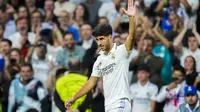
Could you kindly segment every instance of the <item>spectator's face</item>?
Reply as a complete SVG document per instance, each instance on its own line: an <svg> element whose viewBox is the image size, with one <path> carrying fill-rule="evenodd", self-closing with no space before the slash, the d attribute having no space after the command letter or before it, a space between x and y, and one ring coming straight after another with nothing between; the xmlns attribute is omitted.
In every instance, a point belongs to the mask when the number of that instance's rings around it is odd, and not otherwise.
<svg viewBox="0 0 200 112"><path fill-rule="evenodd" d="M198 101L198 96L196 95L191 95L193 94L185 96L186 101L190 106L194 106L195 108L195 106Z"/></svg>
<svg viewBox="0 0 200 112"><path fill-rule="evenodd" d="M67 34L66 36L65 34L64 41L64 46L69 49L72 49L75 43L75 41L72 35L71 34Z"/></svg>
<svg viewBox="0 0 200 112"><path fill-rule="evenodd" d="M18 12L19 17L27 17L28 15L28 13L25 7L20 7L19 10L19 14Z"/></svg>
<svg viewBox="0 0 200 112"><path fill-rule="evenodd" d="M110 41L111 37L109 36L98 36L97 38L96 36L96 40L98 44L98 45L102 51L109 51L110 49Z"/></svg>
<svg viewBox="0 0 200 112"><path fill-rule="evenodd" d="M63 11L63 12L60 13L58 20L60 25L63 26L61 25L65 26L63 25L68 25L69 17L68 13Z"/></svg>
<svg viewBox="0 0 200 112"><path fill-rule="evenodd" d="M21 66L20 74L23 80L26 81L27 81L33 77L33 71L31 71L30 67L24 66L22 68Z"/></svg>
<svg viewBox="0 0 200 112"><path fill-rule="evenodd" d="M0 44L2 51L4 54L8 54L10 52L11 48L11 46L6 42L1 42Z"/></svg>
<svg viewBox="0 0 200 112"><path fill-rule="evenodd" d="M153 45L153 44L152 40L146 39L144 40L143 41L143 52L148 53L152 53Z"/></svg>
<svg viewBox="0 0 200 112"><path fill-rule="evenodd" d="M20 54L16 51L12 51L10 54L10 58L13 59L17 60L15 61L18 62L20 61Z"/></svg>
<svg viewBox="0 0 200 112"><path fill-rule="evenodd" d="M175 25L176 25L178 21L177 20L176 14L170 14L169 19L170 24Z"/></svg>
<svg viewBox="0 0 200 112"><path fill-rule="evenodd" d="M34 0L26 0L27 7L28 6L35 6L36 1Z"/></svg>
<svg viewBox="0 0 200 112"><path fill-rule="evenodd" d="M184 79L184 77L181 71L177 70L174 70L172 76L173 81L177 83L181 83Z"/></svg>
<svg viewBox="0 0 200 112"><path fill-rule="evenodd" d="M169 4L173 7L175 7L179 6L179 2L180 4L179 0L169 0Z"/></svg>
<svg viewBox="0 0 200 112"><path fill-rule="evenodd" d="M3 34L4 32L3 27L4 26L0 25L0 38L3 38Z"/></svg>
<svg viewBox="0 0 200 112"><path fill-rule="evenodd" d="M128 36L128 33L124 33L120 34L120 43L124 44Z"/></svg>
<svg viewBox="0 0 200 112"><path fill-rule="evenodd" d="M21 19L23 20L19 20L17 23L17 29L21 32L27 32L28 28L27 24L27 20L25 19Z"/></svg>
<svg viewBox="0 0 200 112"><path fill-rule="evenodd" d="M185 58L185 69L188 70L192 70L194 66L194 62L192 58L192 57L189 56Z"/></svg>
<svg viewBox="0 0 200 112"><path fill-rule="evenodd" d="M84 7L80 5L78 5L76 11L76 16L81 17L85 16L84 15Z"/></svg>
<svg viewBox="0 0 200 112"><path fill-rule="evenodd" d="M38 57L42 57L42 58L46 56L47 50L45 46L41 45L42 46L38 46L36 50L36 52L38 56Z"/></svg>
<svg viewBox="0 0 200 112"><path fill-rule="evenodd" d="M198 43L195 37L189 37L188 40L188 46L190 50L195 51L198 47Z"/></svg>
<svg viewBox="0 0 200 112"><path fill-rule="evenodd" d="M138 81L143 82L148 80L149 74L148 72L141 70L139 70L137 74Z"/></svg>
<svg viewBox="0 0 200 112"><path fill-rule="evenodd" d="M120 37L116 37L115 36L114 41L117 45L120 45L121 44Z"/></svg>
<svg viewBox="0 0 200 112"><path fill-rule="evenodd" d="M98 24L107 24L108 22L109 21L105 18L101 18L100 20L99 18Z"/></svg>
<svg viewBox="0 0 200 112"><path fill-rule="evenodd" d="M42 20L41 19L41 14L39 12L35 12L34 14L33 12L31 19L31 23L36 24L40 24Z"/></svg>
<svg viewBox="0 0 200 112"><path fill-rule="evenodd" d="M45 1L44 7L45 11L53 11L54 7L53 1L47 0L49 1Z"/></svg>
<svg viewBox="0 0 200 112"><path fill-rule="evenodd" d="M92 29L90 25L83 25L80 30L81 30L81 35L83 38L83 40L89 40L91 38L92 34Z"/></svg>
<svg viewBox="0 0 200 112"><path fill-rule="evenodd" d="M0 24L6 24L8 22L10 18L9 14L5 12L1 12L1 9L0 12Z"/></svg>

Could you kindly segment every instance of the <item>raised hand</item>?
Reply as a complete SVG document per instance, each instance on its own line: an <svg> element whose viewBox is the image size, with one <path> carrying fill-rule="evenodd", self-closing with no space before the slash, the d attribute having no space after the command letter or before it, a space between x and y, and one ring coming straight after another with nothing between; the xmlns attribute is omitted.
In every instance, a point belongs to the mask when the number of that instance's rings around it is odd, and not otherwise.
<svg viewBox="0 0 200 112"><path fill-rule="evenodd" d="M126 11L123 7L122 9L126 15L130 16L128 17L132 16L132 17L136 15L137 11L137 9L136 5L133 4L133 0L128 0L128 7Z"/></svg>
<svg viewBox="0 0 200 112"><path fill-rule="evenodd" d="M194 33L198 32L197 31L196 28L196 24L193 24L192 31Z"/></svg>

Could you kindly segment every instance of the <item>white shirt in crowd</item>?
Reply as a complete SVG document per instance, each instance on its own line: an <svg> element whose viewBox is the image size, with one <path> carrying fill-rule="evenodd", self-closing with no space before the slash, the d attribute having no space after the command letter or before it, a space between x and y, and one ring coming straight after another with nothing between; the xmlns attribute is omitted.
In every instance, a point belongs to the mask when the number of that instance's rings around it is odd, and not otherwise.
<svg viewBox="0 0 200 112"><path fill-rule="evenodd" d="M31 62L33 67L34 73L34 78L35 78L43 83L44 87L47 88L47 87L46 83L49 75L50 69L51 71L50 64L51 64L49 60L47 58L44 60L40 60L37 55L36 52L33 52L32 58Z"/></svg>
<svg viewBox="0 0 200 112"><path fill-rule="evenodd" d="M19 48L20 50L21 46L21 38L22 40L21 35L19 32L17 32L15 33L9 37L8 38L12 43L12 47L15 48ZM34 44L35 40L35 36L36 37L34 33L33 32L29 32L28 35L28 42L29 40L30 44Z"/></svg>
<svg viewBox="0 0 200 112"><path fill-rule="evenodd" d="M131 94L131 100L133 100L132 105L132 112L151 112L151 101L156 101L156 96L158 92L158 87L154 84L148 81L143 87L140 83L140 82L135 83L130 86Z"/></svg>
<svg viewBox="0 0 200 112"><path fill-rule="evenodd" d="M98 14L99 17L103 17L103 16L107 17L107 18L109 21L110 25L113 25L117 17L118 18L119 17L119 13L117 11L115 7L115 4L112 2L107 2L109 3L105 2L107 3L103 3L100 8Z"/></svg>
<svg viewBox="0 0 200 112"><path fill-rule="evenodd" d="M196 62L196 69L199 74L200 72L200 49L199 48L194 52L193 53L190 49L186 48L183 48L182 51L182 53L180 57L180 61L182 66L184 66L184 62L186 57L191 55L192 56L195 58Z"/></svg>
<svg viewBox="0 0 200 112"><path fill-rule="evenodd" d="M94 39L92 38L89 40L88 41L84 40L83 41L82 47L86 50L90 49L94 41Z"/></svg>
<svg viewBox="0 0 200 112"><path fill-rule="evenodd" d="M49 44L47 44L47 56L49 61L56 62L56 57L58 53L59 52L63 49L62 46L55 47Z"/></svg>
<svg viewBox="0 0 200 112"><path fill-rule="evenodd" d="M129 60L128 62L129 55L128 51L126 49L124 44L119 46L115 45L117 44L115 43L112 49L108 54L109 55L104 55L104 53L102 52L100 52L100 56L99 56L94 64L93 69L92 76L97 77L103 77L103 85L105 101L105 107L106 107L119 100L119 99L126 98L130 100L130 90L128 80L128 76Z"/></svg>
<svg viewBox="0 0 200 112"><path fill-rule="evenodd" d="M161 102L165 101L165 106L164 104L163 112L177 112L179 108L180 105L184 103L185 103L184 94L184 87L186 86L186 82L184 81L180 84L178 84L176 88L172 89L169 91L166 90L167 86L163 86L160 91L160 92L157 97L157 99L156 97L157 102Z"/></svg>
<svg viewBox="0 0 200 112"><path fill-rule="evenodd" d="M66 11L70 13L73 13L76 7L77 6L73 3L68 1L63 2L65 3L61 3L57 1L54 3L55 8L54 9L54 14L57 16L61 13L59 12Z"/></svg>

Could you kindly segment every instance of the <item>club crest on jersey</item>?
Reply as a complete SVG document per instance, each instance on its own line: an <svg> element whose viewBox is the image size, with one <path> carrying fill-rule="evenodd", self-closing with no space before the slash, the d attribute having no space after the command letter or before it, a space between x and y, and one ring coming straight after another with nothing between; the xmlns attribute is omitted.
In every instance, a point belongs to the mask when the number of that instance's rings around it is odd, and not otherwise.
<svg viewBox="0 0 200 112"><path fill-rule="evenodd" d="M112 59L115 59L115 53L112 53L111 56Z"/></svg>

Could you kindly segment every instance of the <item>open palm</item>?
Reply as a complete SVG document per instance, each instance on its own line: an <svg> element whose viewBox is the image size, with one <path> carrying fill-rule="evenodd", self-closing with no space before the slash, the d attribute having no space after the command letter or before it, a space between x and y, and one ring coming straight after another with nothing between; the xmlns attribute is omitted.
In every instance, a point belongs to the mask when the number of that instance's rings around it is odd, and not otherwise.
<svg viewBox="0 0 200 112"><path fill-rule="evenodd" d="M136 12L137 12L137 8L136 5L133 5L133 0L128 0L128 7L126 11L124 8L122 9L126 15L131 16L135 16Z"/></svg>

